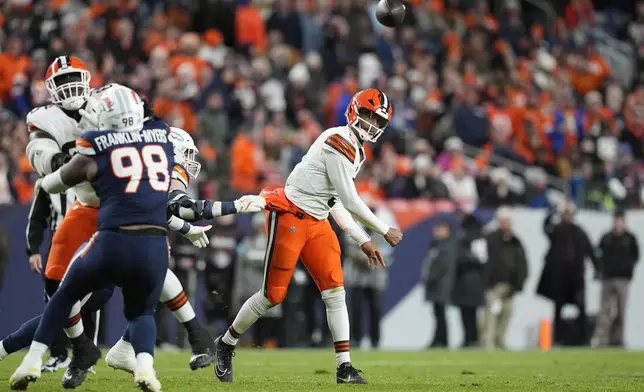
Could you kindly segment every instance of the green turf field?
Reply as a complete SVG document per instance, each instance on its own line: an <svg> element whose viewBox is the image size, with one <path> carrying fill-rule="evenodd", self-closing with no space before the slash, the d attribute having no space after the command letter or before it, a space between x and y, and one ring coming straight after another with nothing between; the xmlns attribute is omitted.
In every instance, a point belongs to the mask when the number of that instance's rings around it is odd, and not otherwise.
<svg viewBox="0 0 644 392"><path fill-rule="evenodd" d="M536 352L435 351L429 352L384 352L360 351L352 352L352 359L356 366L362 369L371 384L364 386L339 386L335 385L334 356L330 349L322 350L239 350L235 359L235 384L219 384L210 368L195 372L188 370L188 353L157 353L156 369L164 391L296 391L337 391L343 389L377 390L382 392L395 391L618 391L644 391L644 353L599 350ZM96 375L91 375L79 391L98 392L136 391L131 375L111 370L101 361ZM20 353L0 362L0 391L10 390L6 381L22 358ZM44 375L38 383L31 386L30 391L61 391L60 378L62 373Z"/></svg>

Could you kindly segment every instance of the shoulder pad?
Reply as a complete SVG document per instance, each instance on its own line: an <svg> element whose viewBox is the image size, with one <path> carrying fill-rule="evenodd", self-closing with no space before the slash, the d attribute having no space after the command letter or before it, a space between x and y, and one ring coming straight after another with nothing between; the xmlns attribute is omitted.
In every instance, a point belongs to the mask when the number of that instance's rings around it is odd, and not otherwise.
<svg viewBox="0 0 644 392"><path fill-rule="evenodd" d="M33 109L26 115L26 121L29 132L42 131L50 135L61 146L68 142L73 141L77 135L78 126L75 120L69 117L58 107L54 105L45 105Z"/></svg>
<svg viewBox="0 0 644 392"><path fill-rule="evenodd" d="M349 160L352 164L355 162L356 154L356 149L351 142L341 135L337 133L334 133L327 137L324 143L324 149L330 150L343 156Z"/></svg>
<svg viewBox="0 0 644 392"><path fill-rule="evenodd" d="M175 164L172 171L171 176L172 179L176 179L183 183L187 188L189 184L189 178L185 169L179 164Z"/></svg>

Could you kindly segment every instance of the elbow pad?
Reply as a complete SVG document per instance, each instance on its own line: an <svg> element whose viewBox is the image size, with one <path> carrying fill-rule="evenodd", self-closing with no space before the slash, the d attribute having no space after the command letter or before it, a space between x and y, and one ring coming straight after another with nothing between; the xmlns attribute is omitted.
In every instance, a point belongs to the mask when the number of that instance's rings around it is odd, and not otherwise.
<svg viewBox="0 0 644 392"><path fill-rule="evenodd" d="M30 163L39 174L44 176L55 171L69 159L66 155L61 152L58 145L54 140L45 138L37 138L31 140L28 144L26 150L27 157ZM59 165L58 167L54 167L54 164Z"/></svg>
<svg viewBox="0 0 644 392"><path fill-rule="evenodd" d="M178 189L170 192L168 196L168 210L173 215L188 221L194 221L202 219L212 219L213 217L212 210L214 202L209 200L194 200L183 190Z"/></svg>

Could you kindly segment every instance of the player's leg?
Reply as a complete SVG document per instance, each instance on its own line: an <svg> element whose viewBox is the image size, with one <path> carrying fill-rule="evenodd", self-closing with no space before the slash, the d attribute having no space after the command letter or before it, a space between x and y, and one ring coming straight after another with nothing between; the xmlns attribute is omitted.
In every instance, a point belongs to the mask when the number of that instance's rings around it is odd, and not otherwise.
<svg viewBox="0 0 644 392"><path fill-rule="evenodd" d="M301 250L305 243L308 222L289 213L269 212L267 216L267 230L268 238L265 259L263 287L245 302L227 332L216 341L215 372L220 381L229 382L233 381L232 360L234 348L240 336L271 308L284 300L294 270L297 264Z"/></svg>
<svg viewBox="0 0 644 392"><path fill-rule="evenodd" d="M190 360L190 366L192 370L196 370L200 368L206 367L214 361L214 342L209 333L201 326L177 276L168 268L166 275L161 296L161 301L172 313L183 326L186 330L188 334L188 339L192 349L192 356Z"/></svg>
<svg viewBox="0 0 644 392"><path fill-rule="evenodd" d="M338 383L362 384L367 382L351 364L350 355L350 328L348 311L346 305L343 274L341 263L339 242L328 221L321 221L311 226L308 240L302 251L302 261L316 283L321 293L326 309L327 320L334 342L336 355L337 375L336 379Z"/></svg>
<svg viewBox="0 0 644 392"><path fill-rule="evenodd" d="M70 341L63 331L58 331L50 349L50 354L49 358L43 366L42 371L45 372L55 372L60 369L66 368L69 366L70 360L68 353L68 348ZM44 277L45 287L45 303L47 303L59 286L61 282ZM37 325L33 328L33 332L29 340L26 344L29 345L37 327Z"/></svg>
<svg viewBox="0 0 644 392"><path fill-rule="evenodd" d="M153 315L160 298L168 265L167 237L161 236L128 234L119 236L124 243L130 243L133 254L124 261L122 283L125 316L129 323L128 334L136 356L135 381L140 388L147 391L161 391L161 386L156 377L153 365L153 357L157 330Z"/></svg>
<svg viewBox="0 0 644 392"><path fill-rule="evenodd" d="M84 250L73 262L67 272L66 278L49 302L42 317L29 350L23 361L10 380L12 387L16 389L25 388L29 383L37 380L40 376L40 368L42 364L42 357L52 342L55 336L51 331L57 331L63 328L73 307L77 301L93 291L105 288L106 280L109 276L109 268L103 268L102 257L109 256L109 247L104 246L100 237L86 245ZM88 369L94 365L100 357L100 351L96 348L94 352L81 358L74 358L76 365L82 369Z"/></svg>

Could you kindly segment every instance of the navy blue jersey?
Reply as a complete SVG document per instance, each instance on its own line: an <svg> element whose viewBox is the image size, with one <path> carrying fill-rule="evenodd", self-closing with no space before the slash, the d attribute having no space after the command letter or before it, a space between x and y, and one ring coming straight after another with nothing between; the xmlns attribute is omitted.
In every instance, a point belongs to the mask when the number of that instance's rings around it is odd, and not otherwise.
<svg viewBox="0 0 644 392"><path fill-rule="evenodd" d="M171 174L174 164L173 145L168 139L168 127L158 123L151 123L144 126L142 130L137 132L103 131L87 131L77 141L78 153L95 158L98 169L96 175L91 184L100 199L98 230L113 229L124 226L141 224L165 227L167 223L167 192L170 184Z"/></svg>

